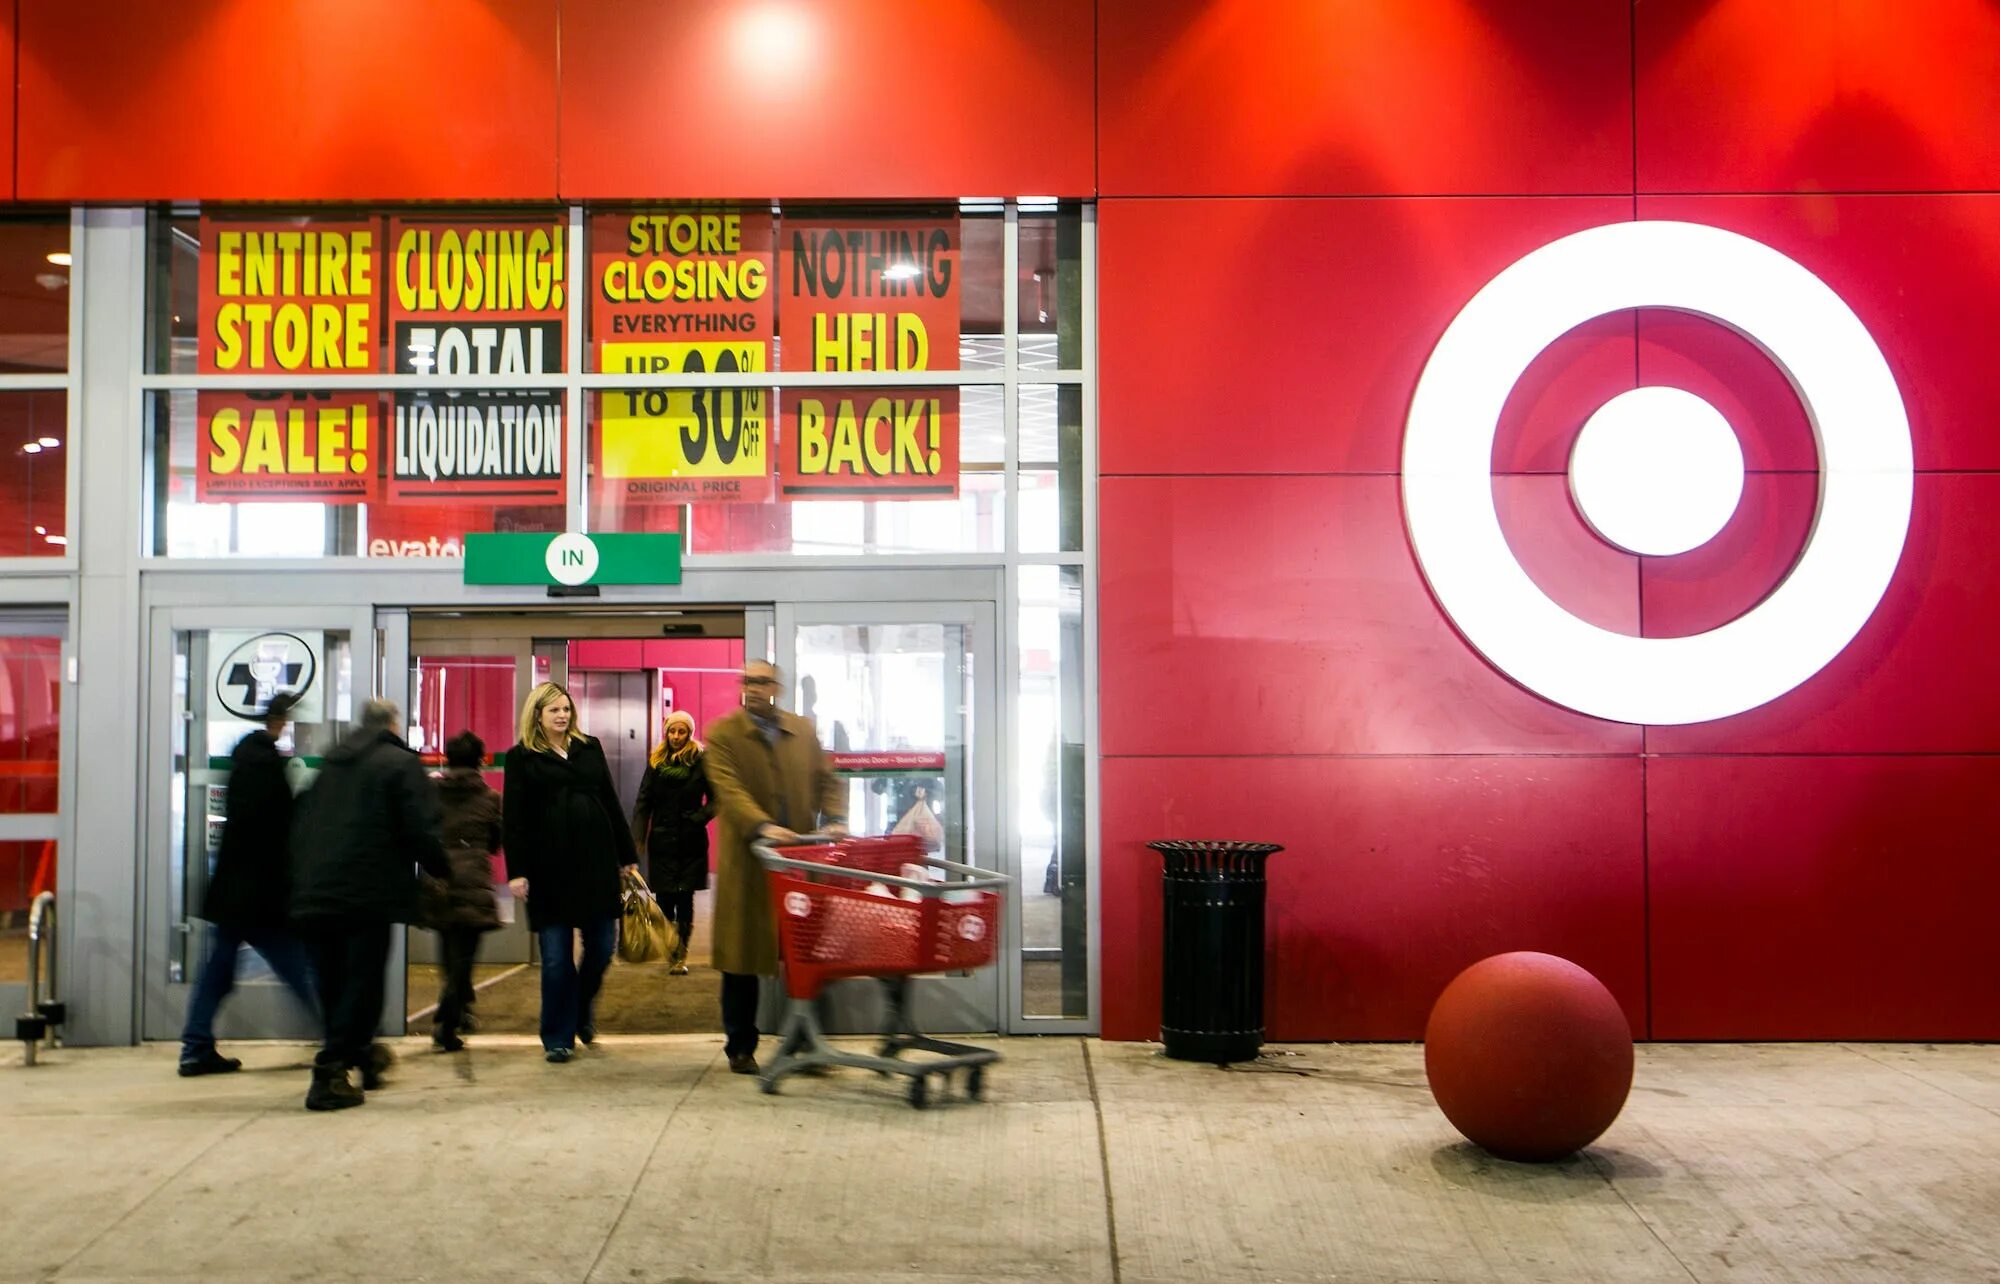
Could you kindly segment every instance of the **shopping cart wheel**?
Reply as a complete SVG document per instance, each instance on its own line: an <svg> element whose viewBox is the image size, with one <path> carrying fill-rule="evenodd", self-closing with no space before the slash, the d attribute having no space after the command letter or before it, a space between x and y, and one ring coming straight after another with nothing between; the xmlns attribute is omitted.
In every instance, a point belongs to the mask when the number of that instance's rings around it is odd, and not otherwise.
<svg viewBox="0 0 2000 1284"><path fill-rule="evenodd" d="M975 1100L983 1099L983 1067L975 1066L968 1071L966 1082L966 1091L969 1098Z"/></svg>
<svg viewBox="0 0 2000 1284"><path fill-rule="evenodd" d="M928 1085L927 1076L923 1075L912 1076L909 1094L910 1105L918 1109L924 1109L928 1103Z"/></svg>

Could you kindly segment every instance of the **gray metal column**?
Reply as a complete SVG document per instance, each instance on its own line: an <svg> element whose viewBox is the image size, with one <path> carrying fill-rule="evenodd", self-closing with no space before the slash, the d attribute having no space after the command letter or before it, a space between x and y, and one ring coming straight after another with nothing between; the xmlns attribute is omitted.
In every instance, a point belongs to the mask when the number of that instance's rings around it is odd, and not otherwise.
<svg viewBox="0 0 2000 1284"><path fill-rule="evenodd" d="M136 1043L142 835L143 628L139 608L139 510L143 465L137 383L144 323L144 212L136 209L88 210L78 257L86 267L81 306L84 338L74 457L80 499L70 525L78 547L80 576L75 631L77 729L82 739L67 756L78 774L77 796L89 802L76 810L74 849L63 853L64 874L59 883L68 1041L79 1045Z"/></svg>

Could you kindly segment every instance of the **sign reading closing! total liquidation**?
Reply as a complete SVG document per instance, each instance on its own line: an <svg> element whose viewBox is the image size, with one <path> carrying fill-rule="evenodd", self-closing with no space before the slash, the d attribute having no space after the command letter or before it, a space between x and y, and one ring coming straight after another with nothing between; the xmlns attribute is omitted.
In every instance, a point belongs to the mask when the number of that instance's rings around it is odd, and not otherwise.
<svg viewBox="0 0 2000 1284"><path fill-rule="evenodd" d="M467 219L411 215L391 220L388 302L391 338L397 373L472 376L543 375L563 372L567 224L554 213L541 217ZM509 504L560 503L565 495L564 400L559 390L524 392L399 392L394 396L388 492L391 502L481 501Z"/></svg>
<svg viewBox="0 0 2000 1284"><path fill-rule="evenodd" d="M592 343L599 372L643 374L757 374L770 369L773 218L769 210L678 206L598 213L592 217ZM622 505L765 501L770 497L769 390L762 388L604 390L597 424L599 465Z"/></svg>
<svg viewBox="0 0 2000 1284"><path fill-rule="evenodd" d="M957 370L960 311L960 226L955 214L932 221L787 219L779 264L782 286L779 313L784 369L823 372ZM872 389L788 391L784 403L780 485L783 498L842 497L955 498L959 480L959 390Z"/></svg>

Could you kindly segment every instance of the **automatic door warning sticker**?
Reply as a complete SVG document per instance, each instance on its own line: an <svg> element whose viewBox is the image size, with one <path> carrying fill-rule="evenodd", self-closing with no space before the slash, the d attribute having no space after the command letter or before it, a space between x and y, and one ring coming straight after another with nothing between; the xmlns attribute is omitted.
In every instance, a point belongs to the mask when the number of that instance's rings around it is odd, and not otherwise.
<svg viewBox="0 0 2000 1284"><path fill-rule="evenodd" d="M811 900L805 893L797 891L786 893L783 903L787 914L793 917L802 919L808 917L811 912Z"/></svg>

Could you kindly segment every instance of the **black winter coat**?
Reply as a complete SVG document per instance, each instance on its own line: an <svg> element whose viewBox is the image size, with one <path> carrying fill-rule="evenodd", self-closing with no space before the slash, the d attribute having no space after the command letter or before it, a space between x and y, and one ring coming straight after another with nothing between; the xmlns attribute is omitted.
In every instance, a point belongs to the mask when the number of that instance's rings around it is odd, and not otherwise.
<svg viewBox="0 0 2000 1284"><path fill-rule="evenodd" d="M393 732L356 732L326 755L321 772L295 807L292 854L292 917L296 920L349 919L373 922L412 922L420 916L415 865L442 879L451 873L441 845L441 809L437 791L416 756Z"/></svg>
<svg viewBox="0 0 2000 1284"><path fill-rule="evenodd" d="M260 728L243 737L233 749L225 803L225 825L215 868L199 916L238 933L286 925L289 915L290 876L288 866L293 797L285 772L286 760L269 734Z"/></svg>
<svg viewBox="0 0 2000 1284"><path fill-rule="evenodd" d="M466 927L487 930L499 927L490 857L500 847L502 826L500 796L489 787L477 768L451 767L435 780L443 811L443 846L452 871L449 881L425 879L425 923L433 928Z"/></svg>
<svg viewBox="0 0 2000 1284"><path fill-rule="evenodd" d="M586 737L569 745L567 758L548 752L534 752L517 743L506 752L503 798L504 844L509 877L528 879L528 920L532 930L555 924L576 926L619 915L621 904L620 867L637 863L637 855L602 748L595 738Z"/></svg>
<svg viewBox="0 0 2000 1284"><path fill-rule="evenodd" d="M699 752L691 764L669 762L657 768L649 763L639 788L632 821L633 838L647 851L647 882L658 893L706 890L709 882L707 825L715 810L702 758Z"/></svg>

